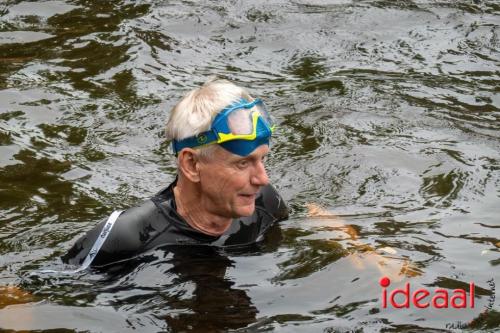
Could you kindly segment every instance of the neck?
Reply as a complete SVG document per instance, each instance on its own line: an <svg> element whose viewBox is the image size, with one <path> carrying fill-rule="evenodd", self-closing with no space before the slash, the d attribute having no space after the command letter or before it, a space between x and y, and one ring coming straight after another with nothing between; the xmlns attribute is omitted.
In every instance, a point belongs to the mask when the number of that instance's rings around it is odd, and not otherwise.
<svg viewBox="0 0 500 333"><path fill-rule="evenodd" d="M182 216L189 225L195 229L205 234L213 236L220 236L229 228L232 222L232 218L218 215L215 213L210 211L210 203L205 200L202 196L198 184L189 182L179 175L177 183L173 190L178 214Z"/></svg>

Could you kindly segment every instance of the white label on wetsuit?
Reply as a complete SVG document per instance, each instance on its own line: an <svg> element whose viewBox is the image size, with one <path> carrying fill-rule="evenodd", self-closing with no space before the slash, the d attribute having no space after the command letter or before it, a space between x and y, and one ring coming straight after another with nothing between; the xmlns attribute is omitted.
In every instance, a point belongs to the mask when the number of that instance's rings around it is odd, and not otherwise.
<svg viewBox="0 0 500 333"><path fill-rule="evenodd" d="M109 235L112 228L116 221L119 216L123 211L114 211L109 217L101 232L97 238L95 242L84 261L82 265L78 270L79 271L84 270L89 267L92 262L102 246Z"/></svg>
<svg viewBox="0 0 500 333"><path fill-rule="evenodd" d="M92 262L102 246L109 235L110 232L118 217L124 211L114 211L109 217L100 233L95 242L84 261L81 267L75 270L71 271L64 271L46 270L42 270L36 272L38 273L52 273L73 274L78 273L88 268Z"/></svg>

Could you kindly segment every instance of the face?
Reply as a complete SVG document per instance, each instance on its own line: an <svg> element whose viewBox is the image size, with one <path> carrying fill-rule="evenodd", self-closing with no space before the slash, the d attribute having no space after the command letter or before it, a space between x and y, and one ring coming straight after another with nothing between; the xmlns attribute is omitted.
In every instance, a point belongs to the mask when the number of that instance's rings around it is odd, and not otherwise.
<svg viewBox="0 0 500 333"><path fill-rule="evenodd" d="M202 203L211 212L221 216L233 218L252 215L255 209L255 201L256 195L260 188L268 184L268 177L264 165L264 159L269 151L268 145L261 145L255 149L252 153L244 157L233 154L219 146L212 157L199 160L199 167L200 183L202 194Z"/></svg>

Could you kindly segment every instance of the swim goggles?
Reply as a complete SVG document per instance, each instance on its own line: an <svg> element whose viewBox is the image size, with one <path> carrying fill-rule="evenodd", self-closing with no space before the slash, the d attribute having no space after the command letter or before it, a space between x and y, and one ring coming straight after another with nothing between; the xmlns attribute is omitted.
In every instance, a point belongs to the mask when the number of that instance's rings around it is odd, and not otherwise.
<svg viewBox="0 0 500 333"><path fill-rule="evenodd" d="M228 151L241 156L247 156L260 145L265 144L269 145L269 139L275 127L268 112L262 100L256 99L250 102L243 98L223 109L214 119L209 130L194 136L179 140L173 140L173 149L175 154L185 148L193 148L215 143L219 144Z"/></svg>

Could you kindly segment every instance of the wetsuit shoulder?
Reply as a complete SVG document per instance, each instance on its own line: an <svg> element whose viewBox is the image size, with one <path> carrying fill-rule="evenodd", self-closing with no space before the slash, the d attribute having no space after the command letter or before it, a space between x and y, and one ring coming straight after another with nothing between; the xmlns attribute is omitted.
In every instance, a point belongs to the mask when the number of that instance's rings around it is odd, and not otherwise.
<svg viewBox="0 0 500 333"><path fill-rule="evenodd" d="M93 261L91 266L99 266L125 259L140 253L145 244L160 231L165 228L165 221L160 217L161 213L151 200L147 200L140 205L126 210L117 219L99 251ZM64 262L75 265L81 265L99 236L107 220L107 218L99 223L85 235L81 237L62 259Z"/></svg>
<svg viewBox="0 0 500 333"><path fill-rule="evenodd" d="M61 258L63 262L68 264L75 265L81 265L88 254L99 235L105 224L106 224L107 218L105 218L98 223L90 230L84 235L79 238L75 243Z"/></svg>
<svg viewBox="0 0 500 333"><path fill-rule="evenodd" d="M121 260L126 259L143 252L145 245L160 232L165 229L165 221L162 217L161 212L151 200L147 200L140 205L126 210L119 217L105 242L93 262L93 266L98 266Z"/></svg>
<svg viewBox="0 0 500 333"><path fill-rule="evenodd" d="M256 207L264 210L273 217L274 222L282 221L287 219L289 215L289 210L285 202L275 188L270 184L268 184L261 189L261 195L256 198Z"/></svg>

